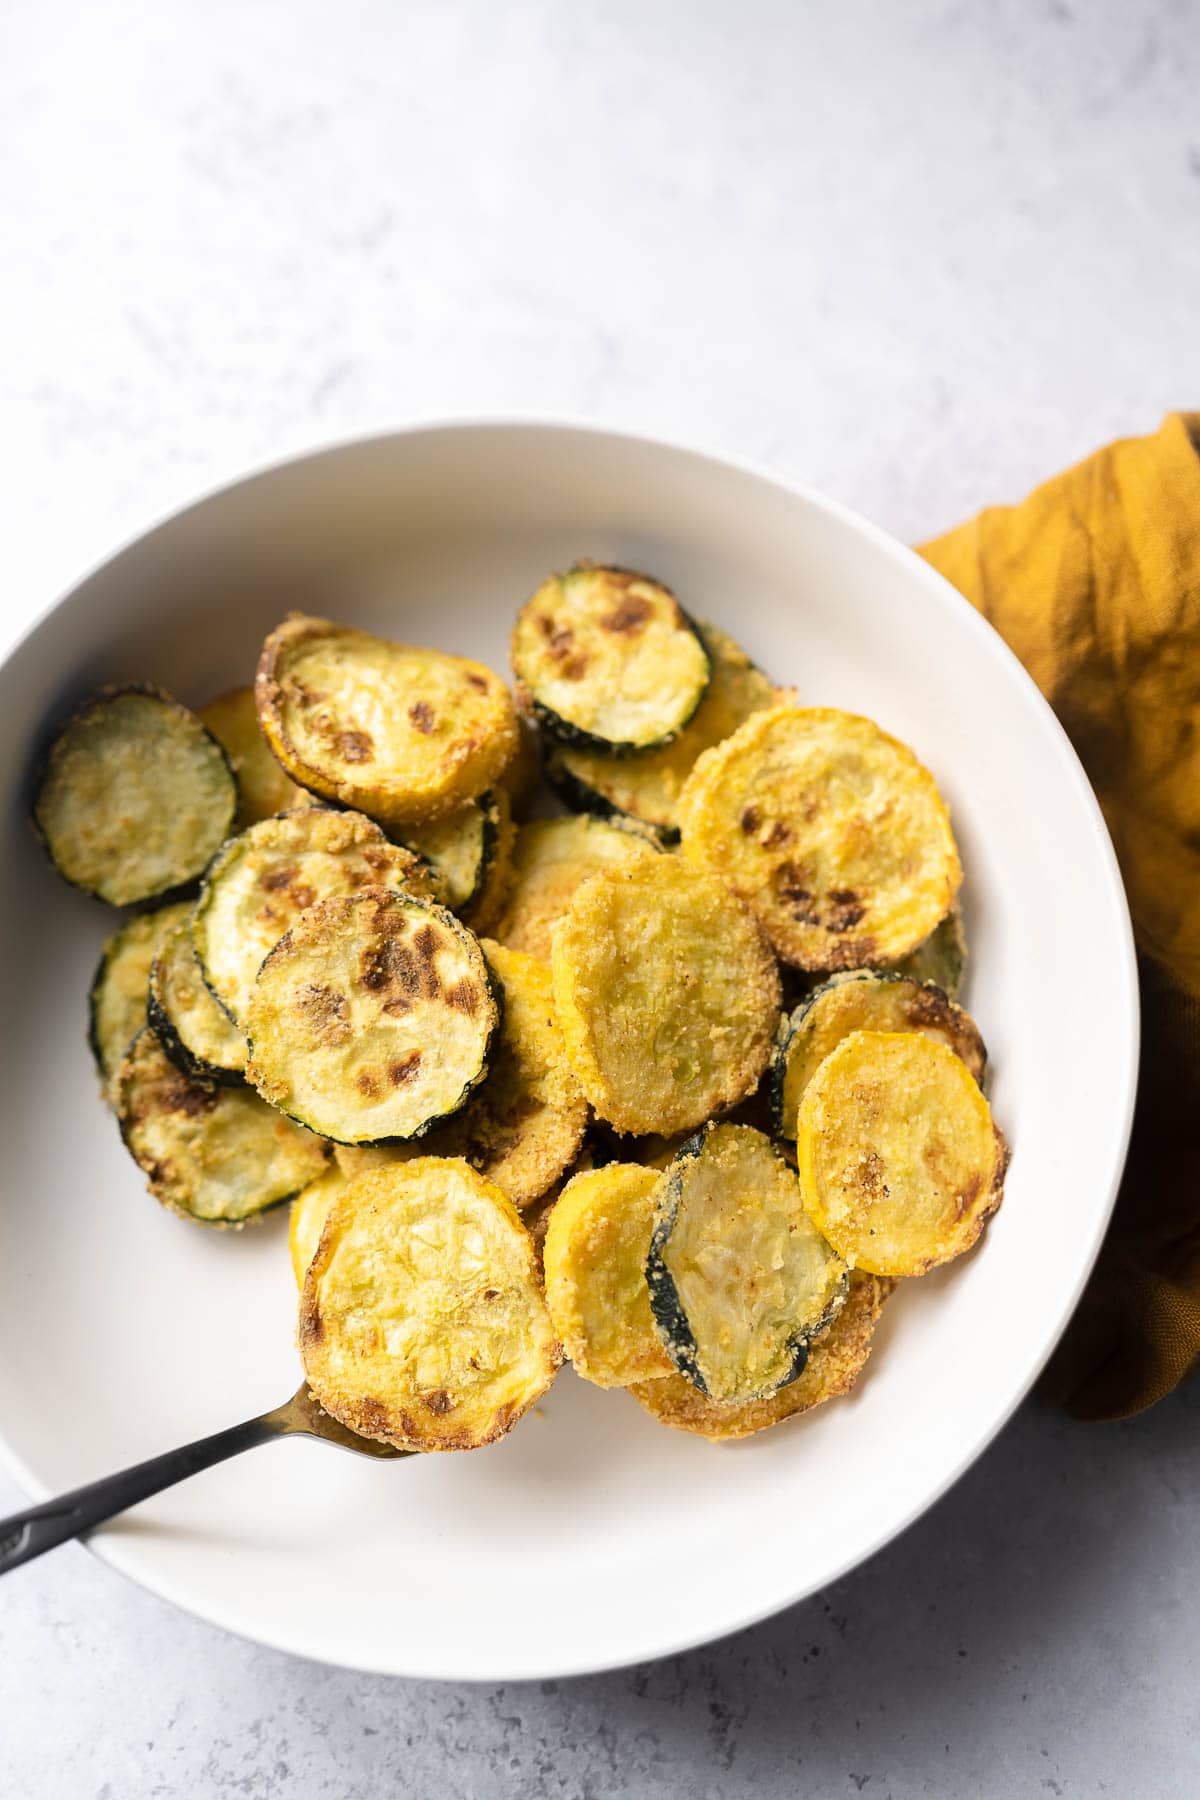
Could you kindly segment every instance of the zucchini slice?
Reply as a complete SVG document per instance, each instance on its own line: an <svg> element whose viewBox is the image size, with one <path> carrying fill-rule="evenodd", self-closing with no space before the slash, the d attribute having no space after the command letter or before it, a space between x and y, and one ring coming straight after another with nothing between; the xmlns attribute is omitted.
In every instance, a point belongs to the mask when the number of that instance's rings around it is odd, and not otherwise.
<svg viewBox="0 0 1200 1800"><path fill-rule="evenodd" d="M766 1397L797 1378L803 1370L810 1341L827 1327L846 1297L847 1269L804 1208L797 1178L768 1137L748 1126L712 1125L685 1147L659 1181L655 1198L655 1222L646 1267L651 1308L662 1343L677 1370L717 1405L732 1405Z"/></svg>
<svg viewBox="0 0 1200 1800"><path fill-rule="evenodd" d="M932 777L910 750L866 718L836 710L785 705L755 715L725 742L702 754L685 784L679 807L683 852L690 861L719 873L757 912L781 959L808 970L835 970L890 962L910 953L926 938L954 903L962 875L947 812Z"/></svg>
<svg viewBox="0 0 1200 1800"><path fill-rule="evenodd" d="M322 900L304 912L262 963L244 1018L251 1049L246 1076L270 1104L328 1139L349 1144L413 1139L461 1107L486 1074L500 1014L490 974L477 941L449 911L406 893L377 891Z"/></svg>
<svg viewBox="0 0 1200 1800"><path fill-rule="evenodd" d="M777 1136L794 1141L797 1111L804 1089L826 1055L854 1030L889 1032L919 1031L959 1054L977 1082L982 1083L987 1052L975 1022L938 987L892 973L857 971L836 976L818 988L782 1021L770 1078L772 1126Z"/></svg>
<svg viewBox="0 0 1200 1800"><path fill-rule="evenodd" d="M338 1148L338 1160L350 1174L423 1155L464 1158L475 1170L500 1187L520 1210L533 1204L555 1184L579 1154L587 1124L587 1104L568 1066L556 1016L550 970L536 959L485 940L481 944L501 1007L501 1023L486 1076L461 1110L413 1143L376 1148Z"/></svg>
<svg viewBox="0 0 1200 1800"><path fill-rule="evenodd" d="M113 1079L135 1035L146 1024L150 970L162 943L190 914L190 905L180 901L131 918L106 940L89 992L89 1043L106 1096L111 1100Z"/></svg>
<svg viewBox="0 0 1200 1800"><path fill-rule="evenodd" d="M273 752L294 781L323 797L364 812L391 827L421 822L452 812L493 784L518 748L516 718L508 686L485 665L440 651L410 647L323 620L293 614L266 638L258 666L255 691L260 724Z"/></svg>
<svg viewBox="0 0 1200 1800"><path fill-rule="evenodd" d="M658 854L657 847L640 833L595 818L593 817L534 819L518 830L513 856L512 874L502 912L490 930L494 938L509 947L550 961L552 928L568 909L575 891L591 876L603 870L646 861Z"/></svg>
<svg viewBox="0 0 1200 1800"><path fill-rule="evenodd" d="M141 903L184 889L197 879L229 832L238 806L237 786L224 750L194 714L160 689L133 685L105 687L82 703L56 735L48 753L32 811L35 825L56 868L69 882L116 906Z"/></svg>
<svg viewBox="0 0 1200 1800"><path fill-rule="evenodd" d="M389 843L380 827L362 815L311 806L259 822L228 842L208 871L192 921L193 942L206 981L234 1022L242 1024L257 973L267 954L305 909L319 900L374 888L400 889L422 895L431 893L430 871L409 849Z"/></svg>
<svg viewBox="0 0 1200 1800"><path fill-rule="evenodd" d="M752 1091L769 1060L781 1003L777 967L753 916L721 882L666 854L593 877L580 888L553 934L554 993L567 1054L581 1087L599 1116L622 1132L667 1134L696 1127Z"/></svg>
<svg viewBox="0 0 1200 1800"><path fill-rule="evenodd" d="M165 1052L186 1075L222 1084L240 1084L248 1055L245 1038L206 984L193 945L189 919L185 918L164 940L151 968L149 981L148 1018Z"/></svg>
<svg viewBox="0 0 1200 1800"><path fill-rule="evenodd" d="M817 1224L847 1263L878 1275L916 1276L967 1251L1001 1201L1008 1155L1004 1138L992 1121L989 1105L964 1062L948 1047L918 1033L854 1031L825 1058L808 1083L799 1107L797 1138L798 1175L805 1204Z"/></svg>
<svg viewBox="0 0 1200 1800"><path fill-rule="evenodd" d="M306 1277L299 1316L299 1345L308 1383L324 1409L361 1435L415 1450L444 1451L475 1449L501 1438L549 1387L562 1359L542 1294L533 1244L507 1196L460 1161L427 1157L362 1176L348 1187L331 1210Z"/></svg>
<svg viewBox="0 0 1200 1800"><path fill-rule="evenodd" d="M422 825L406 827L396 834L399 841L429 863L439 887L439 899L475 929L478 914L495 909L511 860L514 832L508 795L504 787L496 787L440 819Z"/></svg>
<svg viewBox="0 0 1200 1800"><path fill-rule="evenodd" d="M775 704L776 687L729 635L704 621L701 627L712 665L711 683L694 718L669 746L621 758L562 744L549 752L546 769L551 782L571 810L630 820L654 832L665 846L679 842L678 801L685 780L700 753L726 739L752 714Z"/></svg>
<svg viewBox="0 0 1200 1800"><path fill-rule="evenodd" d="M854 1387L868 1359L878 1319L894 1282L855 1271L850 1274L846 1301L825 1332L812 1342L806 1364L796 1380L768 1397L735 1405L717 1405L680 1375L630 1386L629 1392L643 1408L664 1425L718 1442L740 1439L769 1428L842 1395Z"/></svg>
<svg viewBox="0 0 1200 1800"><path fill-rule="evenodd" d="M967 954L967 948L960 908L956 904L929 936L910 954L891 965L891 971L922 982L932 983L939 987L954 1001L959 997L963 983Z"/></svg>
<svg viewBox="0 0 1200 1800"><path fill-rule="evenodd" d="M167 1208L208 1225L239 1225L286 1200L317 1177L326 1165L328 1145L279 1115L247 1089L222 1088L186 1076L167 1056L152 1030L146 1026L135 1039L117 1075L117 1110L125 1145L147 1177L150 1192Z"/></svg>
<svg viewBox="0 0 1200 1800"><path fill-rule="evenodd" d="M317 1178L309 1183L292 1201L289 1215L288 1250L297 1286L302 1291L308 1268L315 1254L329 1212L349 1184L349 1179L336 1163L331 1163Z"/></svg>
<svg viewBox="0 0 1200 1800"><path fill-rule="evenodd" d="M511 656L519 702L555 738L608 753L644 750L673 741L697 712L710 681L711 667L703 636L667 588L646 576L614 567L580 564L564 575L551 575L520 611L512 634Z"/></svg>
<svg viewBox="0 0 1200 1800"><path fill-rule="evenodd" d="M550 1215L543 1252L546 1298L554 1328L577 1373L600 1387L616 1387L673 1373L673 1366L659 1340L652 1315L645 1269L654 1222L654 1196L660 1180L656 1171L634 1165L614 1164L574 1177L563 1190Z"/></svg>
<svg viewBox="0 0 1200 1800"><path fill-rule="evenodd" d="M293 784L273 755L259 725L252 686L244 686L219 695L198 709L198 716L225 751L238 783L240 802L234 828L237 832L274 814L311 804L308 794Z"/></svg>

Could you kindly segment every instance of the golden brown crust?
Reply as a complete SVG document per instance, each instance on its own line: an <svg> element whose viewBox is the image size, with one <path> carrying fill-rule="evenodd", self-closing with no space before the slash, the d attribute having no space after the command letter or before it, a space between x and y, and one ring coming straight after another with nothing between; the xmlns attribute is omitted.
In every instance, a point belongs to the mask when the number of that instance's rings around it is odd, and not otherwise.
<svg viewBox="0 0 1200 1800"><path fill-rule="evenodd" d="M298 1290L302 1291L308 1267L315 1253L329 1212L348 1184L348 1179L336 1162L331 1162L316 1179L308 1184L292 1201L289 1214L288 1239L289 1255Z"/></svg>
<svg viewBox="0 0 1200 1800"><path fill-rule="evenodd" d="M756 714L727 740L698 757L679 801L683 853L694 864L716 871L757 913L780 958L800 968L831 971L892 962L917 948L954 904L962 873L946 809L932 777L909 748L863 717L831 709L784 705Z"/></svg>
<svg viewBox="0 0 1200 1800"><path fill-rule="evenodd" d="M492 785L518 749L516 716L506 683L482 664L443 652L406 646L324 620L293 613L265 641L256 674L255 697L260 725L275 755L293 779L316 794L366 813L393 828L431 820L454 810Z"/></svg>
<svg viewBox="0 0 1200 1800"><path fill-rule="evenodd" d="M742 1439L810 1410L849 1391L855 1385L867 1361L880 1311L895 1282L855 1272L851 1277L847 1300L826 1332L812 1344L806 1366L798 1379L769 1397L731 1406L714 1404L680 1375L630 1386L632 1397L662 1424L718 1442Z"/></svg>
<svg viewBox="0 0 1200 1800"><path fill-rule="evenodd" d="M492 924L491 935L506 946L550 961L553 927L569 908L574 892L591 876L603 870L645 861L660 854L655 845L638 833L589 816L532 820L521 827L516 836L511 875L499 918Z"/></svg>

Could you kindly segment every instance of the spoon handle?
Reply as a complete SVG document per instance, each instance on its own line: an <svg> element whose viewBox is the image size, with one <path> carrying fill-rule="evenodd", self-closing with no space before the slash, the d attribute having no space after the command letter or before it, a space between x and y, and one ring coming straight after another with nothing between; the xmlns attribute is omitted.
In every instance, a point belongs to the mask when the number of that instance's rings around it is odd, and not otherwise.
<svg viewBox="0 0 1200 1800"><path fill-rule="evenodd" d="M0 1576L60 1544L84 1534L126 1509L200 1471L279 1435L278 1426L266 1415L226 1429L150 1459L0 1520Z"/></svg>

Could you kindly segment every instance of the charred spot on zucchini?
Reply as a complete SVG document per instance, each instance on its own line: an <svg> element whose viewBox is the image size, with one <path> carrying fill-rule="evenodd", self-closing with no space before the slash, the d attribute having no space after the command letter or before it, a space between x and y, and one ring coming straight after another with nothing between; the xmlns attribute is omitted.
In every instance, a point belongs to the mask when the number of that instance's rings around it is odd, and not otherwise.
<svg viewBox="0 0 1200 1800"><path fill-rule="evenodd" d="M708 688L712 668L701 631L666 587L646 576L612 567L581 563L564 575L551 575L520 611L513 631L511 654L519 701L554 738L609 753L646 750L672 742L693 718Z"/></svg>
<svg viewBox="0 0 1200 1800"><path fill-rule="evenodd" d="M161 945L150 970L147 1016L165 1052L185 1074L222 1084L238 1084L242 1078L247 1055L246 1040L205 982L193 945L189 919L185 919L171 931Z"/></svg>
<svg viewBox="0 0 1200 1800"><path fill-rule="evenodd" d="M838 975L819 987L782 1022L770 1074L772 1128L782 1139L795 1139L797 1110L806 1085L826 1056L852 1031L864 1029L887 1032L917 1031L947 1046L960 1056L977 1082L982 1083L986 1062L985 1046L973 1019L938 987L894 973L859 971Z"/></svg>
<svg viewBox="0 0 1200 1800"><path fill-rule="evenodd" d="M491 975L477 940L449 911L408 893L375 891L323 900L306 910L265 959L254 983L244 1019L251 1049L246 1077L273 1106L335 1143L358 1144L414 1139L460 1109L487 1073L500 1010Z"/></svg>
<svg viewBox="0 0 1200 1800"><path fill-rule="evenodd" d="M224 750L195 715L163 691L147 686L106 686L83 702L59 730L45 758L33 809L34 824L55 867L70 883L116 906L139 904L185 889L198 878L230 830L239 803L236 782Z"/></svg>
<svg viewBox="0 0 1200 1800"><path fill-rule="evenodd" d="M679 804L682 849L689 861L718 873L755 909L780 959L805 969L827 971L889 963L914 951L952 907L961 879L961 868L948 816L935 782L911 750L866 718L832 709L784 705L754 715L731 737L699 757L684 787Z"/></svg>
<svg viewBox="0 0 1200 1800"><path fill-rule="evenodd" d="M106 1096L111 1102L113 1079L135 1035L146 1024L150 971L162 942L189 916L190 906L184 901L133 916L106 940L90 989L88 1040Z"/></svg>
<svg viewBox="0 0 1200 1800"><path fill-rule="evenodd" d="M578 1374L600 1387L618 1387L672 1373L674 1367L659 1341L651 1311L645 1269L654 1223L654 1196L660 1178L655 1170L629 1164L612 1164L578 1175L566 1184L550 1215L543 1251L546 1297L554 1329Z"/></svg>
<svg viewBox="0 0 1200 1800"><path fill-rule="evenodd" d="M461 1161L424 1157L362 1176L346 1189L331 1209L305 1280L299 1316L299 1344L308 1382L324 1409L362 1435L421 1452L477 1449L503 1436L550 1386L562 1358L542 1294L534 1246L507 1196Z"/></svg>
<svg viewBox="0 0 1200 1800"><path fill-rule="evenodd" d="M510 883L501 912L490 933L504 945L550 961L552 928L566 912L577 889L592 875L607 869L645 861L658 854L657 847L641 834L594 817L536 819L521 827L516 838Z"/></svg>
<svg viewBox="0 0 1200 1800"><path fill-rule="evenodd" d="M938 986L953 1000L957 999L962 987L967 957L967 948L960 907L956 904L931 933L913 952L890 966L892 972Z"/></svg>
<svg viewBox="0 0 1200 1800"><path fill-rule="evenodd" d="M679 1374L630 1386L629 1393L661 1424L718 1442L737 1440L769 1428L847 1393L855 1386L869 1358L878 1317L895 1282L855 1271L850 1274L846 1301L826 1330L811 1343L805 1366L796 1379L766 1398L730 1405L717 1404Z"/></svg>
<svg viewBox="0 0 1200 1800"><path fill-rule="evenodd" d="M274 753L293 780L322 797L362 811L391 828L429 820L452 812L493 785L518 748L515 710L506 684L486 666L460 656L400 644L327 621L295 614L268 636L259 661L255 690L259 721Z"/></svg>
<svg viewBox="0 0 1200 1800"><path fill-rule="evenodd" d="M302 1291L308 1268L315 1254L329 1212L349 1184L349 1179L335 1161L329 1165L295 1197L291 1204L288 1231L288 1250L297 1286Z"/></svg>
<svg viewBox="0 0 1200 1800"><path fill-rule="evenodd" d="M263 959L303 911L321 899L376 888L399 889L423 895L431 892L430 870L411 850L388 842L381 828L363 815L320 807L308 807L259 822L228 842L207 872L192 921L193 943L206 981L235 1024L242 1024L252 988Z"/></svg>
<svg viewBox="0 0 1200 1800"><path fill-rule="evenodd" d="M776 687L730 636L706 621L700 625L713 667L708 690L693 719L667 747L618 757L568 745L555 745L547 756L547 774L552 784L571 810L627 820L654 833L665 846L679 843L678 803L684 782L700 753L725 739L753 714L774 704Z"/></svg>
<svg viewBox="0 0 1200 1800"><path fill-rule="evenodd" d="M697 1127L753 1090L769 1059L779 1011L779 984L775 962L752 914L722 883L670 855L656 855L643 862L593 877L579 889L553 934L552 962L556 1004L569 1060L583 1090L599 1116L622 1132L667 1134Z"/></svg>
<svg viewBox="0 0 1200 1800"><path fill-rule="evenodd" d="M115 1080L117 1112L125 1144L147 1178L148 1190L167 1208L204 1224L238 1226L290 1198L324 1169L329 1151L323 1142L274 1111L248 1089L222 1087L187 1076L168 1057L149 1026L136 1036Z"/></svg>
<svg viewBox="0 0 1200 1800"><path fill-rule="evenodd" d="M767 1396L796 1379L803 1370L810 1342L826 1328L846 1297L846 1267L804 1208L797 1179L768 1137L750 1127L716 1124L687 1144L657 1184L655 1222L646 1263L651 1308L661 1341L676 1369L716 1404L733 1405Z"/></svg>
<svg viewBox="0 0 1200 1800"><path fill-rule="evenodd" d="M307 792L293 784L274 756L259 726L253 688L246 685L219 695L198 709L198 717L222 746L233 769L239 789L239 807L234 826L236 832L283 811L311 804Z"/></svg>
<svg viewBox="0 0 1200 1800"><path fill-rule="evenodd" d="M916 1276L969 1250L1001 1202L1008 1151L984 1097L964 1061L948 1047L918 1033L854 1031L824 1059L808 1083L799 1106L797 1136L798 1175L806 1207L826 1237L849 1264L879 1275Z"/></svg>

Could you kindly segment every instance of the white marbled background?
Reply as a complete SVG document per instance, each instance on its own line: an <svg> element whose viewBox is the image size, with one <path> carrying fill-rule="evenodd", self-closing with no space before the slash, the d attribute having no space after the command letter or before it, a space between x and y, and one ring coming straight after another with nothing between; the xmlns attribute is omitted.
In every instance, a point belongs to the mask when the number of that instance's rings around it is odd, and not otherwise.
<svg viewBox="0 0 1200 1800"><path fill-rule="evenodd" d="M446 414L568 414L750 455L810 480L911 540L1025 487L1112 434L1153 428L1166 408L1200 402L1200 5L1188 0L348 0L157 0L0 2L0 643L114 543L214 481L334 435ZM324 1796L718 1797L1095 1796L1188 1800L1200 1790L1195 1574L1200 1565L1200 1388L1195 1384L1139 1422L1086 1429L1030 1403L958 1488L902 1540L825 1595L723 1645L640 1670L573 1682L484 1689L361 1678L262 1651L180 1616L71 1547L9 1578L0 1597L0 1793L7 1797ZM19 1496L0 1479L0 1512Z"/></svg>

